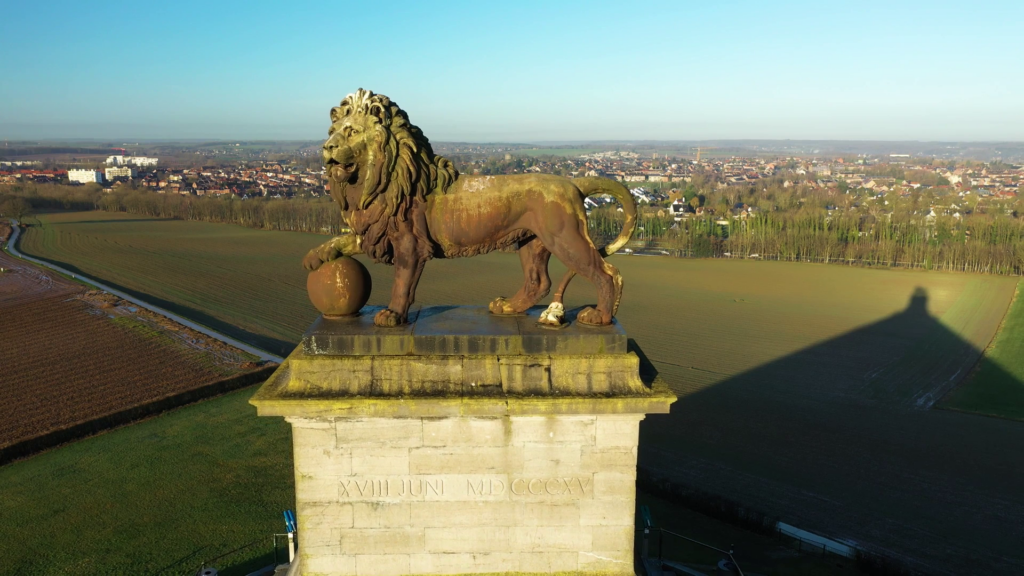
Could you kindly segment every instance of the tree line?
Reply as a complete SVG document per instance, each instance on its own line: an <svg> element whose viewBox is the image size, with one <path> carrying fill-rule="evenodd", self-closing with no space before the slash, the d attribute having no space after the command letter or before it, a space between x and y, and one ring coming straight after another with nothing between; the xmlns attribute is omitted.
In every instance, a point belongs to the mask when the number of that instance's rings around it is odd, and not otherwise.
<svg viewBox="0 0 1024 576"><path fill-rule="evenodd" d="M703 209L676 222L668 207L643 207L631 248L660 248L682 257L731 257L903 267L1016 275L1024 275L1024 219L1006 208L990 209L965 202L962 216L923 214L933 199L919 193L884 207L879 201L867 207L852 195L838 195L833 191L766 187L762 190L710 189L690 185L680 195L691 207ZM330 198L242 199L234 197L200 197L158 193L128 188L104 194L97 186L69 186L27 183L0 187L0 214L24 217L29 206L32 210L100 210L166 218L236 224L259 229L338 234L343 228L340 211ZM595 242L601 244L616 236L622 225L622 214L611 205L592 210L588 221ZM737 205L761 207L737 217Z"/></svg>

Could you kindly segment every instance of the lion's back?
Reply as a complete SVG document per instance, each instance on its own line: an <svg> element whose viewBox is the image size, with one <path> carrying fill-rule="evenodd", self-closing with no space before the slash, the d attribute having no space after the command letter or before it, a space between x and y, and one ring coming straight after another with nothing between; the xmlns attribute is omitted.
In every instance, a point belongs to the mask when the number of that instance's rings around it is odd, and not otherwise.
<svg viewBox="0 0 1024 576"><path fill-rule="evenodd" d="M461 175L454 185L449 190L448 194L499 193L510 193L517 194L525 192L537 192L546 195L556 194L560 196L579 197L578 189L569 178L550 174L513 174L511 175Z"/></svg>

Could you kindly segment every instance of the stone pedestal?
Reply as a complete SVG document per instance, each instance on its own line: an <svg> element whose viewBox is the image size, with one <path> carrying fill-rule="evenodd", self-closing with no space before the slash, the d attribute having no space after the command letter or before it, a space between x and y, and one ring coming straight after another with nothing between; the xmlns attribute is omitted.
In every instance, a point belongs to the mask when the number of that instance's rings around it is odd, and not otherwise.
<svg viewBox="0 0 1024 576"><path fill-rule="evenodd" d="M520 317L494 317L481 308L439 307L419 310L409 327L388 330L372 327L372 309L355 319L317 320L299 347L251 399L261 416L283 416L292 424L300 566L303 575L365 574L576 573L633 574L635 475L639 423L646 413L665 413L675 398L656 377L618 325L595 329L574 324L560 331L535 326L537 312Z"/></svg>

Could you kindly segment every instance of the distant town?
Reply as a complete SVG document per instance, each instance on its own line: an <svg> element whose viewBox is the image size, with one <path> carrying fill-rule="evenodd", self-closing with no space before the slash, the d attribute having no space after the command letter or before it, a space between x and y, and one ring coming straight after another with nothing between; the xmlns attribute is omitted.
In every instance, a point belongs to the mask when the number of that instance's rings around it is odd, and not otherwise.
<svg viewBox="0 0 1024 576"><path fill-rule="evenodd" d="M549 173L571 177L598 176L625 182L645 211L679 220L716 211L723 217L744 217L770 207L742 201L716 207L694 198L709 190L726 192L731 188L761 192L771 189L799 189L801 194L836 199L823 204L830 211L860 208L882 214L892 210L898 200L925 194L924 202L915 202L915 212L931 216L946 215L958 218L970 211L991 209L1016 215L1024 168L1021 164L913 157L908 153L814 156L724 155L716 147L690 148L685 153L624 148L583 151L566 148L532 149L517 145L476 145L439 143L438 152L448 155L465 175ZM315 142L294 147L289 151L248 151L238 158L241 146L213 145L193 149L183 146L173 150L168 167L159 157L129 153L121 147L101 160L92 148L89 160L72 153L49 155L42 160L13 160L26 154L0 159L0 185L28 182L99 186L104 191L139 190L199 197L274 198L315 197L328 193ZM588 211L612 200L592 197L587 202ZM839 202L840 197L855 201Z"/></svg>

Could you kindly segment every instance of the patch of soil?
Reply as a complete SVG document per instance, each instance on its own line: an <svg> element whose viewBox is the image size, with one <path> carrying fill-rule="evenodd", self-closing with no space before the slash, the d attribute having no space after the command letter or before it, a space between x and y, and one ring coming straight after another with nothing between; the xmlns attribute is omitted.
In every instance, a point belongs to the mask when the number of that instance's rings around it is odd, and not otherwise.
<svg viewBox="0 0 1024 576"><path fill-rule="evenodd" d="M173 394L196 389L210 383L267 365L247 354L105 292L84 290L81 286L0 253L0 264L6 271L0 277L0 448L60 430Z"/></svg>

